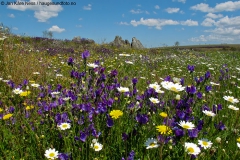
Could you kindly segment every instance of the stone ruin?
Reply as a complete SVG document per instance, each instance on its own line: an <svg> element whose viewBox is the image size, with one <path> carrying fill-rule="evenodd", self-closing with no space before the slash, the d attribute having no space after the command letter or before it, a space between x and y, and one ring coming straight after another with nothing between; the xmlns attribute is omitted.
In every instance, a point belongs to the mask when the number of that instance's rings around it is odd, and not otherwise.
<svg viewBox="0 0 240 160"><path fill-rule="evenodd" d="M127 48L142 49L144 48L142 44L137 38L133 37L132 40L131 45L130 42L127 40L123 40L121 36L116 36L113 42L110 42L110 45L113 46Z"/></svg>

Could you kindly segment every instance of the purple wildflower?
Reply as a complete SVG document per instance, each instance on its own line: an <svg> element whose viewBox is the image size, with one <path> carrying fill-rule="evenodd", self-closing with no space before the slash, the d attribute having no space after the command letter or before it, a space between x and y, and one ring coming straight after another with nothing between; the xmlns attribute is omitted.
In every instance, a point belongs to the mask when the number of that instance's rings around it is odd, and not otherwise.
<svg viewBox="0 0 240 160"><path fill-rule="evenodd" d="M136 119L138 123L142 124L146 124L148 121L148 116L146 114L142 114L141 116L141 114L137 114L136 118L134 119Z"/></svg>
<svg viewBox="0 0 240 160"><path fill-rule="evenodd" d="M87 50L85 50L82 54L82 58L85 59L89 57L90 56L90 52Z"/></svg>
<svg viewBox="0 0 240 160"><path fill-rule="evenodd" d="M194 70L195 68L195 66L194 65L188 65L187 68L191 74Z"/></svg>

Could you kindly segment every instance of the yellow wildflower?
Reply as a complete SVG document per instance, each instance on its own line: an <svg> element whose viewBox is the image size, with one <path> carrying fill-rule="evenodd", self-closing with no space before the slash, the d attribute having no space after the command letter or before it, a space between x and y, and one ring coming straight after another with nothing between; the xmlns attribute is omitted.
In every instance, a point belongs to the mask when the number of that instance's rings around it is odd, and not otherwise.
<svg viewBox="0 0 240 160"><path fill-rule="evenodd" d="M166 112L161 112L159 115L164 118L166 118L168 116Z"/></svg>
<svg viewBox="0 0 240 160"><path fill-rule="evenodd" d="M123 112L120 110L114 110L110 112L110 116L114 119L118 119L119 117L123 115Z"/></svg>
<svg viewBox="0 0 240 160"><path fill-rule="evenodd" d="M13 114L7 114L3 116L3 120L6 120L11 118Z"/></svg>

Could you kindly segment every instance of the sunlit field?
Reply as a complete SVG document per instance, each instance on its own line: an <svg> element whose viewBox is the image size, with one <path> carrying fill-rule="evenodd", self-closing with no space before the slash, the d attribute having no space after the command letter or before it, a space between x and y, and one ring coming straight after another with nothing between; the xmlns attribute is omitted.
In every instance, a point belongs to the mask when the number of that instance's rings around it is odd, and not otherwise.
<svg viewBox="0 0 240 160"><path fill-rule="evenodd" d="M58 40L36 37L21 37L6 35L0 41L0 133L0 159L33 160L49 159L70 160L139 160L172 160L201 159L205 160L216 159L237 159L240 155L240 114L239 110L240 86L240 51L220 51L216 50L198 51L173 48L166 48L135 50L130 48L111 47L106 44L97 44L89 42L87 38L80 41Z"/></svg>

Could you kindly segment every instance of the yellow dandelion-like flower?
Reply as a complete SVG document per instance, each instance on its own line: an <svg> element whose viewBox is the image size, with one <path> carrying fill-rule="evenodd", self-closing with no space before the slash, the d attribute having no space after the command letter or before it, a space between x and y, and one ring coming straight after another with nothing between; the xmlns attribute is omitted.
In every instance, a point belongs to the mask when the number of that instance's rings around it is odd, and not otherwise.
<svg viewBox="0 0 240 160"><path fill-rule="evenodd" d="M160 125L156 126L158 132L160 132L162 134L171 134L172 132L172 131L168 126L164 125Z"/></svg>
<svg viewBox="0 0 240 160"><path fill-rule="evenodd" d="M7 114L3 116L3 120L5 120L9 119L14 115L12 114Z"/></svg>
<svg viewBox="0 0 240 160"><path fill-rule="evenodd" d="M23 91L25 92L21 92L20 95L20 96L24 97L29 95L31 92L29 91Z"/></svg>
<svg viewBox="0 0 240 160"><path fill-rule="evenodd" d="M30 110L34 108L34 106L32 105L30 106L26 106L26 110Z"/></svg>
<svg viewBox="0 0 240 160"><path fill-rule="evenodd" d="M4 111L2 110L4 109L0 108L0 112Z"/></svg>
<svg viewBox="0 0 240 160"><path fill-rule="evenodd" d="M123 112L120 110L114 110L110 112L110 116L114 119L118 119L119 117L123 115Z"/></svg>
<svg viewBox="0 0 240 160"><path fill-rule="evenodd" d="M237 142L240 142L240 136L237 140Z"/></svg>
<svg viewBox="0 0 240 160"><path fill-rule="evenodd" d="M165 118L169 115L165 112L161 112L159 115L164 118Z"/></svg>

